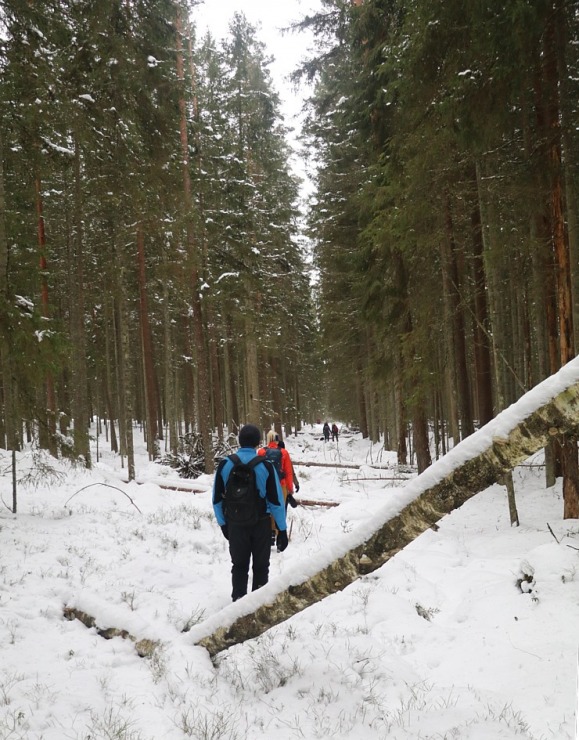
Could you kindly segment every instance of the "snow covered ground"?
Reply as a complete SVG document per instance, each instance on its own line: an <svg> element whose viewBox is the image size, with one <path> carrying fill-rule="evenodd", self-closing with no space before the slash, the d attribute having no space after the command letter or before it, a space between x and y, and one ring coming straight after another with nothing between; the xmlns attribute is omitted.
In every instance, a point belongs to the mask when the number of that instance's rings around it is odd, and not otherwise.
<svg viewBox="0 0 579 740"><path fill-rule="evenodd" d="M195 631L230 603L230 566L227 545L214 519L210 500L211 476L184 482L172 469L147 462L142 444L138 444L137 483L125 484L119 461L99 438L100 459L91 472L57 463L60 479L20 488L17 516L2 505L0 517L0 738L35 740L150 740L192 738L215 740L322 738L481 740L576 738L579 522L562 520L561 485L545 490L543 469L527 464L514 471L521 527L510 528L505 489L494 485L442 520L438 531L429 530L379 570L255 639L221 654L214 666L205 650L192 644ZM285 553L272 552L271 583L319 559L323 551L337 547L359 528L369 527L379 511L401 494L406 481L396 468L394 455L353 435L325 444L317 427L286 441L294 462L340 463L354 467L295 466L301 485L298 499L334 502L340 506L290 509L291 542ZM131 638L103 639L96 630L62 615L66 606L92 614L99 628L117 627L139 640L147 638L159 642L151 657L140 657ZM0 450L0 492L6 505L11 503L10 455ZM17 456L20 477L32 464L29 452ZM166 490L159 485L203 489L202 493Z"/></svg>

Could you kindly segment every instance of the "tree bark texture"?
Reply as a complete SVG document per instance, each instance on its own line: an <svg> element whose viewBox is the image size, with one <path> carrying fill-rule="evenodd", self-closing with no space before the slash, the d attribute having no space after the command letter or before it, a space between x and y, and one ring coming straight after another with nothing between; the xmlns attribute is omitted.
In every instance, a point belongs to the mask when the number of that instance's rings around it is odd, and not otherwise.
<svg viewBox="0 0 579 740"><path fill-rule="evenodd" d="M181 153L182 157L183 190L184 196L183 201L186 230L187 251L191 264L191 282L192 294L191 298L193 313L192 318L197 367L198 409L197 419L200 434L203 441L205 472L210 473L214 472L214 460L211 430L210 380L200 291L200 267L201 257L198 252L192 224L193 203L191 181L189 169L189 148L187 124L186 102L183 91L179 99ZM177 77L184 87L184 74L181 7L177 6L176 26Z"/></svg>
<svg viewBox="0 0 579 740"><path fill-rule="evenodd" d="M139 295L139 311L146 397L147 448L150 460L155 460L159 455L159 440L162 436L162 421L157 414L158 404L153 349L152 335L149 317L148 299L146 283L146 272L143 223L139 222L137 226L137 252Z"/></svg>
<svg viewBox="0 0 579 740"><path fill-rule="evenodd" d="M460 414L461 427L460 431L461 439L471 434L474 430L469 382L469 366L467 358L466 335L463 310L461 303L459 272L457 260L453 221L450 200L447 195L445 207L445 217L446 237L443 241L445 258L442 271L446 271L448 276L447 283L449 294L451 317L451 329L455 354L458 403Z"/></svg>
<svg viewBox="0 0 579 740"><path fill-rule="evenodd" d="M35 179L35 193L37 224L37 239L39 251L39 260L42 315L47 319L50 313L49 308L48 283L46 276L47 271L46 248L46 236L44 219L41 180L38 175ZM45 419L41 422L40 431L40 440L41 446L49 450L53 456L57 457L56 430L56 399L54 381L51 372L47 370L46 375L45 395L46 399L45 407L47 411Z"/></svg>
<svg viewBox="0 0 579 740"><path fill-rule="evenodd" d="M360 430L364 439L369 438L369 431L366 405L364 396L363 383L362 379L363 377L363 369L361 360L358 360L358 366L356 374L356 389L357 403L360 422Z"/></svg>
<svg viewBox="0 0 579 740"><path fill-rule="evenodd" d="M0 302L8 298L8 254L9 254L7 237L5 216L6 212L6 204L4 180L3 155L3 136L1 126L0 129Z"/></svg>
<svg viewBox="0 0 579 740"><path fill-rule="evenodd" d="M572 274L569 244L565 224L561 151L561 136L557 39L557 19L562 16L563 10L560 2L556 0L553 4L553 13L549 15L544 36L544 54L543 61L546 95L546 119L549 148L550 182L550 203L553 240L559 327L559 347L561 366L575 357L573 321ZM579 517L579 462L576 438L569 438L561 441L561 460L563 472L564 519Z"/></svg>
<svg viewBox="0 0 579 740"><path fill-rule="evenodd" d="M124 284L124 278L125 272L123 254L118 250L113 238L112 250L113 254L113 263L116 268L114 274L114 303L115 333L115 347L117 358L117 382L119 401L119 433L121 441L121 455L125 454L127 457L128 481L136 479L133 438L133 391L130 380L131 376L131 359L129 330L127 324Z"/></svg>
<svg viewBox="0 0 579 740"><path fill-rule="evenodd" d="M474 337L474 347L476 382L479 419L481 426L489 422L493 417L492 379L491 351L489 338L490 333L486 278L484 264L484 249L478 178L475 167L471 178L475 186L476 196L476 201L471 213L471 223L473 247L473 273L475 317L473 333Z"/></svg>
<svg viewBox="0 0 579 740"><path fill-rule="evenodd" d="M514 414L512 409L496 418L467 443L469 451L461 454L461 444L404 488L410 501L401 511L382 523L367 539L356 542L356 531L351 534L351 547L310 577L304 577L302 570L296 569L295 579L285 590L272 594L269 602L242 616L233 616L227 624L227 614L222 615L221 626L211 627L219 618L196 627L193 636L196 644L203 646L213 656L231 646L253 638L324 598L343 589L360 577L376 570L445 515L457 508L477 493L504 479L505 474L543 446L552 434L573 435L579 427L579 359L569 364L553 398L546 400L539 394L535 395L534 409L527 397L516 405L523 410L518 417L522 419L511 428L501 426L506 413ZM459 460L457 467L451 468L453 459ZM228 607L235 611L237 604ZM273 583L265 587L273 589Z"/></svg>
<svg viewBox="0 0 579 740"><path fill-rule="evenodd" d="M78 136L75 136L74 147L74 219L72 303L70 311L71 319L71 333L74 348L72 365L74 369L74 375L72 387L72 414L74 421L74 448L77 457L84 457L86 468L91 468L92 464L91 459L89 429L89 415L87 357L86 346L84 276L84 239L82 185L82 160Z"/></svg>
<svg viewBox="0 0 579 740"><path fill-rule="evenodd" d="M397 356L398 364L396 370L395 393L396 419L397 441L397 465L408 465L407 430L407 420L405 407L402 390L402 372L401 367L402 359L399 351Z"/></svg>
<svg viewBox="0 0 579 740"><path fill-rule="evenodd" d="M421 473L429 467L432 463L429 445L428 428L428 422L425 410L425 398L423 403L417 404L413 412L413 438L418 472Z"/></svg>
<svg viewBox="0 0 579 740"><path fill-rule="evenodd" d="M133 433L133 412L134 394L129 381L124 384L124 410L126 441L127 467L129 481L135 480L136 476L135 463ZM121 342L123 361L123 368L129 378L129 369L131 365L130 340L129 329L126 316L124 314L124 305L121 305L120 310L121 321L120 319Z"/></svg>
<svg viewBox="0 0 579 740"><path fill-rule="evenodd" d="M252 325L252 313L246 317L246 377L247 397L246 414L245 423L253 423L259 426L261 417L261 405L259 379L259 362L257 341L254 335Z"/></svg>
<svg viewBox="0 0 579 740"><path fill-rule="evenodd" d="M444 318L444 326L448 328L445 334L445 354L442 365L447 391L446 396L448 409L447 413L450 425L450 432L455 446L460 440L460 429L458 408L455 348L453 340L454 336L451 301L450 295L451 291L449 273L447 266L448 256L443 239L441 246L442 279Z"/></svg>
<svg viewBox="0 0 579 740"><path fill-rule="evenodd" d="M164 371L163 375L164 381L164 416L168 429L168 445L171 452L176 455L178 448L177 402L176 389L176 372L174 367L172 332L169 310L169 289L167 283L163 287L163 355Z"/></svg>
<svg viewBox="0 0 579 740"><path fill-rule="evenodd" d="M572 165L573 157L573 146L571 132L574 126L572 115L572 104L573 98L570 88L570 73L567 61L567 52L569 41L569 35L568 24L573 23L575 9L560 0L556 1L556 38L557 64L559 79L560 116L561 126L561 141L564 154L562 158L564 176L567 225L571 262L574 266L579 264L579 239L577 209L576 179ZM575 344L579 343L579 270L575 270L572 276L574 300L573 305L573 324L575 335Z"/></svg>

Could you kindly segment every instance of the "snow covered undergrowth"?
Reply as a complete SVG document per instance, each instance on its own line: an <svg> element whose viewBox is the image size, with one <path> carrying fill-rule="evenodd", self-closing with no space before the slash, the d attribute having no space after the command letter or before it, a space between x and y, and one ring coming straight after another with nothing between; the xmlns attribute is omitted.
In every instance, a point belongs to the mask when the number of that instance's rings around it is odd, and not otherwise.
<svg viewBox="0 0 579 740"><path fill-rule="evenodd" d="M230 566L227 545L212 516L209 475L195 482L205 493L164 490L157 484L184 486L173 470L147 461L141 444L137 467L138 483L124 484L119 459L106 452L91 472L56 464L64 477L58 482L20 490L17 516L2 507L0 522L0 738L42 740L117 738L123 740L297 738L365 738L473 740L574 738L576 693L577 625L579 621L579 522L563 521L560 485L545 491L542 468L522 466L514 473L521 527L510 528L505 490L493 485L441 521L438 531L429 530L380 569L254 640L223 653L213 665L204 649L193 646L190 629L230 604ZM272 552L271 581L310 563L359 526L365 526L404 483L395 466L395 456L353 435L324 445L318 427L286 441L293 461L360 465L360 469L296 466L301 488L297 498L341 503L338 507L290 508L291 544L283 554ZM114 627L159 643L151 657L140 658L131 639L104 639L93 629L62 617L66 605L91 614L100 628ZM10 457L2 452L0 490L4 502L11 502ZM25 473L31 457L23 452L18 459L19 475Z"/></svg>

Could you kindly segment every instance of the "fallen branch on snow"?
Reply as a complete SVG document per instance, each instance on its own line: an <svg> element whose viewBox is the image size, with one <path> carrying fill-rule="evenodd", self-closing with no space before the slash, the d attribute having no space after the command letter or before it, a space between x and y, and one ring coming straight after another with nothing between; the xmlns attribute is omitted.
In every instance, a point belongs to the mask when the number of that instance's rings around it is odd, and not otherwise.
<svg viewBox="0 0 579 740"><path fill-rule="evenodd" d="M141 510L139 508L132 499L126 492L119 488L105 483L94 483L83 487L70 496L68 500L65 502L64 507L66 507L70 500L79 493L93 486L102 486L106 487L111 488L120 492L127 497L133 506L142 514Z"/></svg>

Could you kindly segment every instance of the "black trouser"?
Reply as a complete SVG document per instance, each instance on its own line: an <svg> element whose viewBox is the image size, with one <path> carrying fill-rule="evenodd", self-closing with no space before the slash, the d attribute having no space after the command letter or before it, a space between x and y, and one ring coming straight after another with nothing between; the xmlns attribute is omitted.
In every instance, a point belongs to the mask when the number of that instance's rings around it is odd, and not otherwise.
<svg viewBox="0 0 579 740"><path fill-rule="evenodd" d="M229 525L229 549L232 562L232 596L233 602L247 594L249 567L251 558L253 574L252 591L268 583L271 542L271 521L269 515L259 520L257 524L252 527Z"/></svg>

